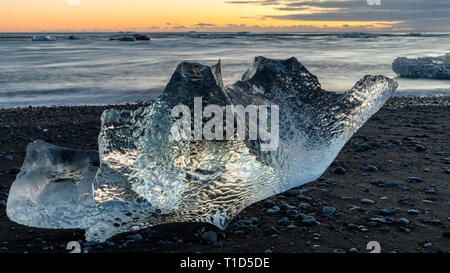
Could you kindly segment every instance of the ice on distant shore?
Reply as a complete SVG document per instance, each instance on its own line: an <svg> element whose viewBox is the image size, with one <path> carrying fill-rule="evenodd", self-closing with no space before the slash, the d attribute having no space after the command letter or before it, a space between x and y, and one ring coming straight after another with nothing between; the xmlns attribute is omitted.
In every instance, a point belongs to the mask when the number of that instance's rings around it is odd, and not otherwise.
<svg viewBox="0 0 450 273"><path fill-rule="evenodd" d="M110 37L110 40L127 41L147 41L151 40L151 39L150 35L146 34L134 34L132 35L128 35L116 37Z"/></svg>
<svg viewBox="0 0 450 273"><path fill-rule="evenodd" d="M78 35L69 35L68 38L70 40L78 40L82 39L82 37Z"/></svg>
<svg viewBox="0 0 450 273"><path fill-rule="evenodd" d="M392 67L393 71L401 77L414 78L444 79L450 79L450 53L443 56L435 57L412 58L400 57L394 60Z"/></svg>
<svg viewBox="0 0 450 273"><path fill-rule="evenodd" d="M35 41L55 41L56 39L54 37L48 36L35 36L30 40Z"/></svg>
<svg viewBox="0 0 450 273"><path fill-rule="evenodd" d="M224 229L237 214L251 204L316 179L325 171L351 136L391 97L397 87L397 82L382 76L366 76L347 92L341 95L323 90L316 77L294 58L283 60L273 60L258 56L239 82L228 86L223 85L220 64L211 67L195 63L184 62L179 64L163 93L152 105L134 111L110 109L104 112L101 119L102 127L100 132L98 162L96 153L67 149L36 141L28 146L25 162L11 189L7 205L7 214L10 219L24 225L46 228L85 228L87 240L103 241L117 234L166 223L181 222L207 222ZM195 97L202 97L204 106L211 104L222 106L231 105L279 105L279 147L272 151L261 151L262 140L225 140L221 141L193 140L174 140L171 129L175 120L171 115L171 108L182 103L192 109Z"/></svg>

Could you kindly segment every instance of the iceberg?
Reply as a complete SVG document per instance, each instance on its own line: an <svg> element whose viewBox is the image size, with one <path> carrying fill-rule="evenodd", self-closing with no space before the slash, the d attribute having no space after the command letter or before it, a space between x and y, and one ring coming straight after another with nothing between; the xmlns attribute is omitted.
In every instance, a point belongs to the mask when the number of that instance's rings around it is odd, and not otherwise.
<svg viewBox="0 0 450 273"><path fill-rule="evenodd" d="M32 41L55 41L57 40L53 37L49 36L33 36L31 40Z"/></svg>
<svg viewBox="0 0 450 273"><path fill-rule="evenodd" d="M28 226L59 229L78 228L86 230L86 241L103 241L117 234L172 222L207 222L224 230L233 218L247 206L274 195L317 179L329 166L349 139L391 96L397 87L397 82L383 76L365 76L343 95L323 90L317 78L294 58L280 61L257 56L240 81L225 87L222 80L220 63L211 67L197 63L185 62L179 64L162 94L152 105L134 110L106 110L101 117L101 131L98 139L99 151L81 151L58 147L39 141L29 144L23 166L11 188L7 204L7 215L13 221ZM195 109L195 98L203 99L203 111L209 105L216 105L224 111L230 105L262 105L279 106L279 122L267 125L272 131L276 124L279 128L279 142L275 149L263 150L266 139L259 137L255 139L210 140L176 139L172 129L177 120L171 113L175 106L184 105L191 109ZM204 118L199 120L203 126L213 119ZM270 116L275 114L271 108L265 114ZM195 120L189 126L196 128ZM250 124L245 130L251 131Z"/></svg>
<svg viewBox="0 0 450 273"><path fill-rule="evenodd" d="M109 38L109 40L114 41L119 41L132 42L137 41L135 37L133 36L129 36L129 35L127 36L113 37Z"/></svg>
<svg viewBox="0 0 450 273"><path fill-rule="evenodd" d="M133 36L136 40L141 41L147 41L151 40L151 39L150 35L146 34L134 34Z"/></svg>
<svg viewBox="0 0 450 273"><path fill-rule="evenodd" d="M83 38L82 36L76 35L69 35L68 38L70 40L79 40Z"/></svg>
<svg viewBox="0 0 450 273"><path fill-rule="evenodd" d="M392 68L395 73L402 77L413 78L446 79L450 79L450 53L445 54L447 55L436 57L410 58L402 57L395 59L392 65Z"/></svg>

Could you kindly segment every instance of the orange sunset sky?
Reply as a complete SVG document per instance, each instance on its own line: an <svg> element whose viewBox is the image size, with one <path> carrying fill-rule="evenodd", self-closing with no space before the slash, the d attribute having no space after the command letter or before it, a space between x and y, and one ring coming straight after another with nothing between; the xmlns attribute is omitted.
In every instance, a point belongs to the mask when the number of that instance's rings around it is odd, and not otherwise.
<svg viewBox="0 0 450 273"><path fill-rule="evenodd" d="M193 0L0 0L0 32L76 31L223 31L325 31L388 30L415 30L406 24L405 17L397 20L395 16L386 16L386 20L381 16L358 18L351 18L351 10L346 6L325 6L323 0L310 1L318 4L301 4L306 1L283 0L279 1L266 0L258 1ZM332 2L355 4L354 14L360 9L369 14L375 14L380 8L389 9L389 2L381 6L369 6L366 1L341 0ZM344 11L350 15L346 20Z"/></svg>

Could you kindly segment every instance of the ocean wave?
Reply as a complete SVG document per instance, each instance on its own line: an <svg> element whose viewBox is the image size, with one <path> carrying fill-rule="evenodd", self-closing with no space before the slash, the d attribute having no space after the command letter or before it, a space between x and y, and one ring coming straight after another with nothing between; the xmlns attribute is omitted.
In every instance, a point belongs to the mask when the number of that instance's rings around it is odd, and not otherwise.
<svg viewBox="0 0 450 273"><path fill-rule="evenodd" d="M359 39L389 37L419 37L423 38L432 37L450 37L450 33L378 33L356 32L317 33L253 33L249 32L225 33L199 32L176 32L172 33L149 33L152 39L180 38L193 39L242 39L263 38L274 39L272 38L287 39L296 39L329 37L340 38L357 38ZM112 38L130 34L131 35L137 33L110 32L112 33L0 33L0 40L3 41L31 40L36 36L49 36L58 41L65 40L71 40L75 41L80 39L71 39L70 36L75 36L94 41L100 40L103 41Z"/></svg>

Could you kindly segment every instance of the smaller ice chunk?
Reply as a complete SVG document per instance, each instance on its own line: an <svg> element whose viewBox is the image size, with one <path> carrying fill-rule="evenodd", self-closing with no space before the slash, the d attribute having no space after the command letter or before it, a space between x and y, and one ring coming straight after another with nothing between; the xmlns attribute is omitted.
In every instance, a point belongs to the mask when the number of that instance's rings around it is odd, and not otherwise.
<svg viewBox="0 0 450 273"><path fill-rule="evenodd" d="M402 57L395 59L392 65L392 68L395 73L402 77L411 78L418 78L441 79L450 79L450 53L445 54L447 55L436 57L410 58Z"/></svg>
<svg viewBox="0 0 450 273"><path fill-rule="evenodd" d="M85 228L83 221L85 217L84 208L93 204L92 183L98 168L99 160L97 151L84 151L58 147L38 140L28 145L25 160L20 172L11 188L7 204L7 214L9 218L23 225L46 228Z"/></svg>

